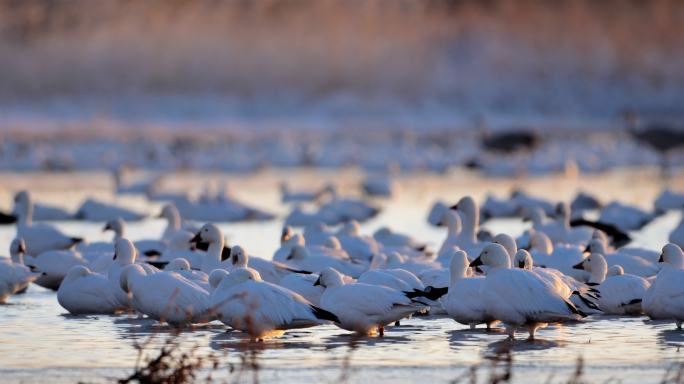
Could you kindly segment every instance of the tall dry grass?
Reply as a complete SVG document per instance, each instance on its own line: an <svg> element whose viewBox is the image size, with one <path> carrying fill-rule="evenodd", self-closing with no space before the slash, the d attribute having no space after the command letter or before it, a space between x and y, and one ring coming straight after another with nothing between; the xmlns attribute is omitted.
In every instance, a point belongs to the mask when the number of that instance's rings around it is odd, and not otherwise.
<svg viewBox="0 0 684 384"><path fill-rule="evenodd" d="M286 103L295 97L300 104L329 97L338 101L393 99L416 105L433 102L469 107L487 106L505 111L531 107L542 112L576 104L581 108L643 107L677 113L684 90L684 2L675 0L557 0L461 0L272 0L234 1L23 0L5 0L0 2L0 99L6 102L52 98L58 96L121 98L139 95L219 95L250 103L265 100Z"/></svg>

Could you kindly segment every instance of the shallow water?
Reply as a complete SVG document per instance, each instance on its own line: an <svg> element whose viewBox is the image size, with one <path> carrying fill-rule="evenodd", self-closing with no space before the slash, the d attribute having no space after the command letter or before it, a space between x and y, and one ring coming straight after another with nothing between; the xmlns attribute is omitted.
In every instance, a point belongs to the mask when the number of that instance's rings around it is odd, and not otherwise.
<svg viewBox="0 0 684 384"><path fill-rule="evenodd" d="M591 382L603 382L613 378L625 382L657 382L663 379L667 369L682 360L679 350L684 343L684 332L675 330L674 323L649 322L645 317L591 317L579 323L540 329L534 342L523 340L508 343L500 332L473 331L447 318L419 317L403 321L399 327L389 327L384 338L358 338L333 326L324 326L286 333L282 338L255 344L247 343L240 333L229 332L218 322L176 334L166 327L132 315L72 317L60 307L53 292L32 285L26 294L12 297L7 305L0 306L0 381L5 382L91 382L110 382L131 374L137 358L136 342L146 344L146 354L152 356L170 338L185 352L195 348L198 355L217 354L220 364L213 377L232 382L252 381L256 378L262 382L390 382L449 382L453 380L470 381L471 367L480 366L475 372L478 381L489 381L491 373L504 373L506 351L510 351L514 382L566 382L572 377L579 356L584 362L583 378ZM604 199L614 198L648 207L664 183L682 191L681 178L676 176L670 181L659 180L654 170L619 170L609 174L580 179L564 177L510 180L486 179L460 172L442 176L413 175L401 177L399 196L389 201L377 201L386 208L379 217L363 225L363 231L370 232L383 224L412 233L436 247L444 236L439 229L429 227L424 220L430 205L437 198L454 201L467 192L481 199L488 190L502 196L514 187L522 187L535 194L567 199L580 189L595 193ZM352 170L334 173L306 171L284 173L273 171L251 176L219 175L176 175L166 180L168 188L200 190L205 180L229 180L237 196L282 215L288 211L278 203L277 183L283 176L293 180L293 185L316 185L332 179L342 180L342 187L350 190L361 175ZM6 188L30 187L38 200L74 208L85 195L94 194L101 198L115 200L108 191L111 182L102 174L49 175L24 174L2 174L0 180ZM269 258L277 245L281 219L272 222L222 225L234 244L242 244L254 254ZM635 236L635 245L658 249L681 215L674 212L659 218ZM58 223L68 233L94 239L107 239L101 232L101 223ZM133 239L157 236L165 225L158 219L130 225L128 233ZM485 224L491 230L518 234L526 227L515 220L499 220ZM120 203L155 213L157 209L136 198L118 198ZM0 249L6 249L14 233L14 227L0 228ZM2 195L4 206L9 207L11 190ZM258 364L258 371L248 369L252 363Z"/></svg>

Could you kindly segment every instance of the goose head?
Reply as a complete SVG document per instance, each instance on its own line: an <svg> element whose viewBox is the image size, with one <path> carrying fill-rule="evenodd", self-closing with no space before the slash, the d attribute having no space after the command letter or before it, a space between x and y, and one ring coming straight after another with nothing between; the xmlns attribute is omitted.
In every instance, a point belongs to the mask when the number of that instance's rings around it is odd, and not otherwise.
<svg viewBox="0 0 684 384"><path fill-rule="evenodd" d="M159 218L164 218L171 223L177 224L180 228L180 214L178 210L174 204L170 203L164 205L160 214L159 213Z"/></svg>
<svg viewBox="0 0 684 384"><path fill-rule="evenodd" d="M533 231L530 236L530 244L531 248L539 251L544 254L549 255L553 253L553 244L549 237L543 232L537 231Z"/></svg>
<svg viewBox="0 0 684 384"><path fill-rule="evenodd" d="M190 271L191 267L189 263L186 259L182 258L175 258L166 266L165 270L172 271Z"/></svg>
<svg viewBox="0 0 684 384"><path fill-rule="evenodd" d="M601 240L597 238L592 238L587 245L584 251L586 253L597 253L603 255L605 255L607 252L606 248L606 244Z"/></svg>
<svg viewBox="0 0 684 384"><path fill-rule="evenodd" d="M209 283L211 287L215 289L221 282L225 277L229 275L229 274L226 270L222 269L215 269L210 273L209 278Z"/></svg>
<svg viewBox="0 0 684 384"><path fill-rule="evenodd" d="M219 244L222 246L224 241L222 232L219 227L211 223L207 223L201 227L200 231L189 241L195 243L202 242L212 244Z"/></svg>
<svg viewBox="0 0 684 384"><path fill-rule="evenodd" d="M460 199L457 204L451 207L453 209L463 213L467 217L475 217L478 213L478 207L473 198L469 196L465 196Z"/></svg>
<svg viewBox="0 0 684 384"><path fill-rule="evenodd" d="M115 249L113 259L117 263L121 265L125 265L134 263L137 255L137 251L135 247L131 241L125 238L116 239L114 247Z"/></svg>
<svg viewBox="0 0 684 384"><path fill-rule="evenodd" d="M26 190L22 190L15 194L14 199L14 209L13 214L17 216L20 222L26 224L30 224L32 219L33 208L33 204L32 199L30 193Z"/></svg>
<svg viewBox="0 0 684 384"><path fill-rule="evenodd" d="M291 226L287 225L285 226L284 226L281 232L280 242L283 244L287 242L294 234L293 228Z"/></svg>
<svg viewBox="0 0 684 384"><path fill-rule="evenodd" d="M533 258L527 250L521 249L516 252L514 256L513 265L514 267L522 269L532 269L533 265Z"/></svg>
<svg viewBox="0 0 684 384"><path fill-rule="evenodd" d="M337 250L341 250L342 246L339 240L336 236L329 236L324 240L323 245L324 246L331 249Z"/></svg>
<svg viewBox="0 0 684 384"><path fill-rule="evenodd" d="M77 266L72 267L67 273L64 279L65 282L71 282L83 277L90 275L91 273L90 269L89 269L85 266L81 265L77 265Z"/></svg>
<svg viewBox="0 0 684 384"><path fill-rule="evenodd" d="M338 233L343 234L349 236L359 236L360 232L360 224L355 220L351 220L346 223L343 226Z"/></svg>
<svg viewBox="0 0 684 384"><path fill-rule="evenodd" d="M251 268L237 268L226 275L221 281L221 285L228 286L236 285L242 283L249 281L260 281L262 280L259 272Z"/></svg>
<svg viewBox="0 0 684 384"><path fill-rule="evenodd" d="M24 240L21 238L15 238L10 245L10 256L13 262L20 264L24 264L23 257L26 251L26 246Z"/></svg>
<svg viewBox="0 0 684 384"><path fill-rule="evenodd" d="M573 266L574 269L584 270L590 273L590 277L589 282L599 284L604 282L608 271L608 266L606 261L603 255L599 253L592 253L579 263Z"/></svg>
<svg viewBox="0 0 684 384"><path fill-rule="evenodd" d="M103 228L103 232L110 231L110 230L114 232L116 238L120 238L125 236L125 221L121 218L118 218L107 221Z"/></svg>
<svg viewBox="0 0 684 384"><path fill-rule="evenodd" d="M663 246L659 261L661 263L665 263L673 266L678 269L684 269L684 253L681 248L677 244L669 243Z"/></svg>
<svg viewBox="0 0 684 384"><path fill-rule="evenodd" d="M473 268L483 265L493 268L511 268L511 259L508 255L505 248L500 244L491 243L484 246L480 254L476 259L470 262L470 267Z"/></svg>
<svg viewBox="0 0 684 384"><path fill-rule="evenodd" d="M507 251L501 244L491 243L484 247L477 258L470 263L470 267L474 268L483 265L493 268L511 268L511 261Z"/></svg>
<svg viewBox="0 0 684 384"><path fill-rule="evenodd" d="M498 244L502 245L506 250L512 260L517 252L517 245L514 239L509 235L504 233L500 233L494 237L492 242Z"/></svg>
<svg viewBox="0 0 684 384"><path fill-rule="evenodd" d="M328 267L319 272L319 277L314 284L314 286L321 286L325 288L337 287L344 285L343 275L339 272L333 268Z"/></svg>
<svg viewBox="0 0 684 384"><path fill-rule="evenodd" d="M248 259L249 257L246 251L240 246L236 244L236 246L231 247L230 256L231 263L234 268L246 268L248 265Z"/></svg>
<svg viewBox="0 0 684 384"><path fill-rule="evenodd" d="M449 266L452 284L457 279L469 276L469 263L467 255L463 250L452 249L448 252L451 252L451 256Z"/></svg>
<svg viewBox="0 0 684 384"><path fill-rule="evenodd" d="M607 276L617 276L624 275L624 270L622 266L618 265L614 265L610 267L607 272Z"/></svg>
<svg viewBox="0 0 684 384"><path fill-rule="evenodd" d="M455 234L460 232L462 227L462 223L461 216L458 212L452 210L448 210L443 213L442 217L439 222L440 226L446 226L449 230L449 232Z"/></svg>

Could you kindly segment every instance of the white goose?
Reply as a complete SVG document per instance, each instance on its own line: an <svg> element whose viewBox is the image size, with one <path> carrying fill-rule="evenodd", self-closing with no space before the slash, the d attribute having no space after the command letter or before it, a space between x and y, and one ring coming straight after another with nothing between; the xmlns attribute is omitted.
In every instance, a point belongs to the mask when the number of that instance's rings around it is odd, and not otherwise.
<svg viewBox="0 0 684 384"><path fill-rule="evenodd" d="M142 266L137 264L127 265L122 271L120 278L120 286L123 291L131 294L133 308L137 311L161 322L166 322L174 326L182 326L195 323L205 323L212 319L210 312L209 292L174 272L160 272L149 275Z"/></svg>
<svg viewBox="0 0 684 384"><path fill-rule="evenodd" d="M275 284L279 284L282 279L286 276L297 271L279 262L267 260L256 257L250 257L244 249L240 246L236 245L236 246L231 247L231 258L230 256L231 266L229 271L239 268L251 268L257 271L262 278L266 281Z"/></svg>
<svg viewBox="0 0 684 384"><path fill-rule="evenodd" d="M88 260L82 257L80 253L73 250L54 250L44 252L34 257L27 255L24 256L24 262L34 272L42 273L41 275L34 283L43 287L56 291L67 274L70 269L75 266L80 265L84 266L89 264Z"/></svg>
<svg viewBox="0 0 684 384"><path fill-rule="evenodd" d="M485 278L481 276L472 276L469 266L469 262L466 253L460 250L453 253L449 266L450 276L450 280L448 293L441 299L443 308L445 309L449 317L462 324L469 325L472 330L479 324L485 324L488 330L497 320L487 313L484 303L480 296L481 289L484 282Z"/></svg>
<svg viewBox="0 0 684 384"><path fill-rule="evenodd" d="M484 247L478 258L470 262L470 267L485 265L490 267L480 291L480 295L488 313L494 318L504 322L509 337L513 339L516 328L523 326L527 328L530 338L534 338L534 332L548 323L580 319L585 316L572 304L548 286L539 276L528 270L510 268L510 259L504 247L499 244L489 244Z"/></svg>
<svg viewBox="0 0 684 384"><path fill-rule="evenodd" d="M376 241L384 246L401 247L405 247L417 250L422 252L426 250L427 246L426 244L420 242L408 234L404 234L392 231L389 227L382 227L374 232L373 237Z"/></svg>
<svg viewBox="0 0 684 384"><path fill-rule="evenodd" d="M477 236L479 225L479 210L477 205L473 198L469 196L465 196L459 200L459 201L454 207L461 215L461 230L457 237L456 244L457 246L469 255L477 255L486 244L478 241Z"/></svg>
<svg viewBox="0 0 684 384"><path fill-rule="evenodd" d="M109 282L110 290L114 296L117 309L128 309L132 307L131 298L128 292L122 289L120 281L120 277L123 269L127 266L133 264L136 260L137 252L132 242L127 239L123 238L115 241L115 249L113 257L113 263L109 268L107 272L107 277Z"/></svg>
<svg viewBox="0 0 684 384"><path fill-rule="evenodd" d="M461 220L460 215L457 211L449 210L444 213L441 221L442 225L446 226L447 231L447 235L445 239L442 243L438 251L436 261L445 266L450 264L451 250L454 246L458 248L459 242L459 235L461 231Z"/></svg>
<svg viewBox="0 0 684 384"><path fill-rule="evenodd" d="M338 258L322 254L314 254L310 252L308 248L300 245L294 245L291 249L286 259L285 263L296 270L312 272L318 272L328 267L334 268L346 275L356 278L367 269L367 267L342 260Z"/></svg>
<svg viewBox="0 0 684 384"><path fill-rule="evenodd" d="M232 264L230 260L222 260L225 239L224 241L223 232L215 225L207 222L200 230L190 241L196 243L201 242L209 244L202 260L200 271L210 274L214 269L224 269L229 270Z"/></svg>
<svg viewBox="0 0 684 384"><path fill-rule="evenodd" d="M373 237L361 235L359 222L352 220L342 226L342 228L337 232L336 236L342 247L352 259L352 260L363 263L370 263L371 260L374 254L378 253L380 248L378 243Z"/></svg>
<svg viewBox="0 0 684 384"><path fill-rule="evenodd" d="M644 311L650 318L654 319L675 320L677 328L681 328L682 323L684 320L684 253L681 248L677 245L670 243L665 245L662 249L660 260L663 265L656 278L653 283L644 295L642 305Z"/></svg>
<svg viewBox="0 0 684 384"><path fill-rule="evenodd" d="M24 265L23 260L23 255L25 251L25 246L23 240L19 239L14 239L10 246L10 259L4 258L0 258L0 304L5 303L9 296L15 294L25 291L29 284L37 279L39 275L31 272L29 268Z"/></svg>
<svg viewBox="0 0 684 384"><path fill-rule="evenodd" d="M30 255L36 255L51 250L67 249L82 241L81 238L70 237L64 234L56 228L47 224L33 224L32 220L33 208L32 200L28 191L21 191L16 194L15 199L15 207L18 218L17 231L16 237L21 238L25 241L27 247L25 252Z"/></svg>
<svg viewBox="0 0 684 384"><path fill-rule="evenodd" d="M320 306L320 299L325 289L319 285L313 285L318 280L319 276L316 274L303 274L293 273L282 278L279 284L277 284L299 294L316 306Z"/></svg>
<svg viewBox="0 0 684 384"><path fill-rule="evenodd" d="M192 270L190 263L186 259L182 258L176 258L170 262L164 269L164 271L176 272L185 278L200 286L202 288L210 292L211 288L209 278L207 274L201 271Z"/></svg>
<svg viewBox="0 0 684 384"><path fill-rule="evenodd" d="M410 298L408 294L387 287L360 283L353 283L345 284L343 277L339 272L332 268L325 268L320 274L316 284L323 286L325 290L321 297L321 307L337 316L339 320L336 324L341 328L363 334L371 335L377 331L382 336L386 325L397 321L411 314L428 308L423 304L417 303Z"/></svg>
<svg viewBox="0 0 684 384"><path fill-rule="evenodd" d="M598 304L599 308L606 314L622 315L638 315L642 313L642 308L641 304L645 293L650 285L644 278L630 274L626 274L611 276L607 276L608 265L603 255L597 253L593 253L584 260L576 265L575 268L585 270L589 272L591 276L587 284L598 290L600 293Z"/></svg>
<svg viewBox="0 0 684 384"><path fill-rule="evenodd" d="M57 297L58 303L70 313L75 315L84 314L110 314L115 312L118 308L116 300L112 291L111 291L108 279L103 275L94 273L85 266L78 265L70 269L60 286L57 292Z"/></svg>
<svg viewBox="0 0 684 384"><path fill-rule="evenodd" d="M282 335L286 330L291 329L310 327L326 323L330 321L337 322L337 317L331 313L315 306L300 295L285 288L261 280L258 272L250 268L238 268L223 277L211 296L211 305L220 321L233 328L249 334L252 339L260 339Z"/></svg>
<svg viewBox="0 0 684 384"><path fill-rule="evenodd" d="M143 240L137 240L133 242L136 248L140 254L148 256L155 256L161 254L167 245L164 241L153 239L145 239ZM121 217L107 221L103 230L104 231L110 230L114 232L114 242L122 238L125 238L127 234L126 227L126 223Z"/></svg>
<svg viewBox="0 0 684 384"><path fill-rule="evenodd" d="M642 257L619 250L615 252L608 252L606 245L602 240L595 238L590 241L585 250L586 252L602 254L609 267L616 265L620 265L624 270L628 274L644 277L648 277L657 274L658 268L655 263L645 259Z"/></svg>

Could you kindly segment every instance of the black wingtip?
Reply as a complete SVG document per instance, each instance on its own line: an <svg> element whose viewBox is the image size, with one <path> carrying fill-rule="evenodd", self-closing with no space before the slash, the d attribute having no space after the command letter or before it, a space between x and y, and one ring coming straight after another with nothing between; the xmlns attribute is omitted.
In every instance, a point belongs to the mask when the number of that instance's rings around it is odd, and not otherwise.
<svg viewBox="0 0 684 384"><path fill-rule="evenodd" d="M326 320L334 322L339 324L340 322L339 318L334 314L321 308L317 307L313 305L309 305L312 310L315 317L322 320Z"/></svg>
<svg viewBox="0 0 684 384"><path fill-rule="evenodd" d="M582 317L587 317L587 314L577 308L570 302L566 300L565 299L565 303L572 313L576 314Z"/></svg>
<svg viewBox="0 0 684 384"><path fill-rule="evenodd" d="M73 237L69 240L71 240L73 246L74 245L80 243L83 241L83 238Z"/></svg>
<svg viewBox="0 0 684 384"><path fill-rule="evenodd" d="M415 289L412 291L404 291L404 293L408 298L413 299L419 297L423 297L433 301L436 301L444 295L448 293L448 287L437 288L432 286L429 286L424 289L426 290Z"/></svg>
<svg viewBox="0 0 684 384"><path fill-rule="evenodd" d="M157 250L148 250L144 252L144 255L148 257L152 257L161 256L161 252Z"/></svg>

